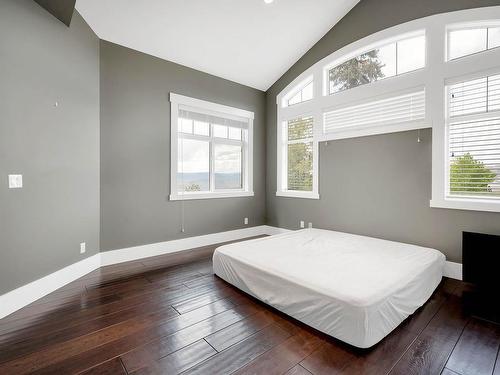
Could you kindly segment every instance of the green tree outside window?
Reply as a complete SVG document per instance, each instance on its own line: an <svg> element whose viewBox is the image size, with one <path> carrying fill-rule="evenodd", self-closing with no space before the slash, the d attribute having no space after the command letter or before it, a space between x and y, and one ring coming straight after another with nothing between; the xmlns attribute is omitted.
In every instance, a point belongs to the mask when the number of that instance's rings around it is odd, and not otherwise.
<svg viewBox="0 0 500 375"><path fill-rule="evenodd" d="M450 194L458 194L466 192L470 194L476 194L491 193L492 191L490 184L494 181L497 175L485 166L483 162L474 159L474 157L469 153L464 154L464 155L456 157L450 166Z"/></svg>

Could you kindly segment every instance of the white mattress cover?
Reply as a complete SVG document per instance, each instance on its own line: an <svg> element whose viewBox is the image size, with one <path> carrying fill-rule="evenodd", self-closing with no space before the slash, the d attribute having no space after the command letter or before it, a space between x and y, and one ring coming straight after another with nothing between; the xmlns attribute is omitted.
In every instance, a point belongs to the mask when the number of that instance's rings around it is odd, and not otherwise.
<svg viewBox="0 0 500 375"><path fill-rule="evenodd" d="M380 341L418 308L424 304L441 281L445 257L437 250L396 242L332 231L316 229L307 229L218 247L213 256L213 265L215 274L244 291L285 313L325 333L357 347L368 348Z"/></svg>

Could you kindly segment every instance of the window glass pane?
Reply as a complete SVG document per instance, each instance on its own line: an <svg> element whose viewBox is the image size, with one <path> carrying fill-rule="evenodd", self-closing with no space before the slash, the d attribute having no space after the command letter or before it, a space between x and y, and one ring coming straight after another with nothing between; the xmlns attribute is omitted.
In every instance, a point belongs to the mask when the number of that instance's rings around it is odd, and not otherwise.
<svg viewBox="0 0 500 375"><path fill-rule="evenodd" d="M242 133L241 129L232 127L229 127L229 139L237 140L241 140L241 137Z"/></svg>
<svg viewBox="0 0 500 375"><path fill-rule="evenodd" d="M179 126L179 131L183 133L185 133L192 134L193 130L193 121L188 119L181 118L179 121L180 125Z"/></svg>
<svg viewBox="0 0 500 375"><path fill-rule="evenodd" d="M378 62L382 73L381 77L377 75L375 81L383 78L391 77L396 75L396 44L392 43L370 52L376 55L376 58L373 59L374 62Z"/></svg>
<svg viewBox="0 0 500 375"><path fill-rule="evenodd" d="M487 111L487 77L478 79L467 81L456 84L450 86L449 91L450 98L449 99L449 109L450 117L453 117L470 114L485 112Z"/></svg>
<svg viewBox="0 0 500 375"><path fill-rule="evenodd" d="M209 136L209 124L205 122L195 121L194 122L194 134L206 136Z"/></svg>
<svg viewBox="0 0 500 375"><path fill-rule="evenodd" d="M477 29L455 30L449 31L448 38L448 48L449 54L448 58L449 60L486 50L487 46L487 32L485 27L481 29Z"/></svg>
<svg viewBox="0 0 500 375"><path fill-rule="evenodd" d="M302 93L302 101L307 101L313 99L313 82L310 82L308 85L303 88Z"/></svg>
<svg viewBox="0 0 500 375"><path fill-rule="evenodd" d="M301 92L299 91L288 100L288 104L289 106L300 103L302 101L301 98Z"/></svg>
<svg viewBox="0 0 500 375"><path fill-rule="evenodd" d="M500 27L495 27L497 28L489 28L488 31L488 49L490 49L495 48L500 46Z"/></svg>
<svg viewBox="0 0 500 375"><path fill-rule="evenodd" d="M397 74L400 74L416 70L425 67L425 56L426 52L425 45L425 36L421 36L404 40L397 43Z"/></svg>
<svg viewBox="0 0 500 375"><path fill-rule="evenodd" d="M227 126L214 124L213 127L213 135L214 137L223 138L227 138L228 136L228 128Z"/></svg>
<svg viewBox="0 0 500 375"><path fill-rule="evenodd" d="M499 139L500 129L500 118L474 120L451 123L449 130L449 176L450 180L449 191L450 195L471 196L479 196L500 198L500 143Z"/></svg>
<svg viewBox="0 0 500 375"><path fill-rule="evenodd" d="M214 155L215 158L214 163L215 173L214 177L215 181L215 189L242 189L242 153L241 146L215 144Z"/></svg>
<svg viewBox="0 0 500 375"><path fill-rule="evenodd" d="M287 183L288 190L303 191L312 191L313 171L313 145L311 141L306 143L300 143L288 144Z"/></svg>
<svg viewBox="0 0 500 375"><path fill-rule="evenodd" d="M288 140L291 141L303 139L312 138L313 134L313 117L307 117L305 118L300 118L288 121Z"/></svg>
<svg viewBox="0 0 500 375"><path fill-rule="evenodd" d="M394 43L371 51L349 60L331 69L329 73L330 87L330 93L338 92L376 81L396 74L396 47Z"/></svg>
<svg viewBox="0 0 500 375"><path fill-rule="evenodd" d="M178 153L179 157L178 162L178 172L177 179L179 191L193 192L194 191L209 191L209 153L210 143L207 141L203 141L179 138L178 143Z"/></svg>

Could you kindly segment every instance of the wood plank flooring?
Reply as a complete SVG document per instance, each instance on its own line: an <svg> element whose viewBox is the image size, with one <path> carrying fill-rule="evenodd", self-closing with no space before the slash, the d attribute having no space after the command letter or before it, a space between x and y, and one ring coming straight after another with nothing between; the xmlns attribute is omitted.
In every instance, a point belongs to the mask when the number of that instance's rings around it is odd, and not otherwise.
<svg viewBox="0 0 500 375"><path fill-rule="evenodd" d="M445 279L427 303L376 346L368 350L354 348L314 330L257 301L213 275L211 258L215 245L179 253L105 267L89 274L0 321L0 374L217 374L276 374L299 375L343 374L389 374L500 375L500 326L468 316L463 307L462 294L467 285L455 280Z"/></svg>

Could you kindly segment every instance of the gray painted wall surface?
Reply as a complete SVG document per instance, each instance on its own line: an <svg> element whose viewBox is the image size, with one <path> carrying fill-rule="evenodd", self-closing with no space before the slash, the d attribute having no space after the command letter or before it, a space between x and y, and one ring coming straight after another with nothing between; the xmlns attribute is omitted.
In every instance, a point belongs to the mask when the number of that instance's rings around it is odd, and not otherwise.
<svg viewBox="0 0 500 375"><path fill-rule="evenodd" d="M265 223L265 93L110 43L102 40L101 45L101 247L103 251L240 228L244 227L243 222L244 217L249 217L250 225L259 225ZM170 193L170 114L169 91L248 110L255 112L254 131L254 185L255 197L185 201L185 234L180 232L182 202L167 200Z"/></svg>
<svg viewBox="0 0 500 375"><path fill-rule="evenodd" d="M1 0L0 5L0 241L0 294L37 279L98 252L99 245L99 40L76 12L70 29L31 0ZM8 190L7 174L24 174L24 189ZM87 253L80 256L78 243L87 242ZM53 107L57 100L60 107Z"/></svg>
<svg viewBox="0 0 500 375"><path fill-rule="evenodd" d="M500 1L436 0L363 0L334 27L276 82L267 92L267 178L266 211L269 225L291 228L297 228L300 219L312 222L315 227L337 230L434 247L444 252L450 260L461 262L461 230L468 230L500 234L500 214L457 210L433 209L428 206L431 195L431 163L430 130L423 131L424 141L420 144L416 143L416 132L408 132L350 139L320 144L320 201L276 197L276 95L298 75L321 59L344 46L380 30L411 20L438 13L482 6L500 5Z"/></svg>

